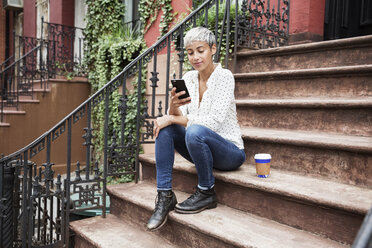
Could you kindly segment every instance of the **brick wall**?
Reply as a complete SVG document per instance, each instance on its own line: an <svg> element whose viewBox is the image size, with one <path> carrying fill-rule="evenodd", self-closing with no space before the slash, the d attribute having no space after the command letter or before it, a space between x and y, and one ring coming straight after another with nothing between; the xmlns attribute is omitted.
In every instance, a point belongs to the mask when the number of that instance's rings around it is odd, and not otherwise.
<svg viewBox="0 0 372 248"><path fill-rule="evenodd" d="M0 1L0 65L5 59L5 50L6 32L6 12L3 8L2 5L2 1Z"/></svg>
<svg viewBox="0 0 372 248"><path fill-rule="evenodd" d="M290 43L301 43L306 42L321 41L323 40L324 24L325 4L325 0L291 0L290 4Z"/></svg>

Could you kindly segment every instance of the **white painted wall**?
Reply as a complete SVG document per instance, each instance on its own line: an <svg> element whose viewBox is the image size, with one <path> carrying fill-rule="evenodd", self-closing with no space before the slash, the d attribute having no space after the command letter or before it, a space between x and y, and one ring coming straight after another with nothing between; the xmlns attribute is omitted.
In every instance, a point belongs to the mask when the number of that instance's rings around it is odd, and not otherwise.
<svg viewBox="0 0 372 248"><path fill-rule="evenodd" d="M85 23L85 18L87 11L87 7L85 3L85 0L75 0L75 11L74 22L74 26L80 28L85 28L86 24ZM83 36L82 32L79 28L78 30L77 28L75 36L74 49L74 55L75 59L83 58L83 44L82 40ZM80 45L81 49L79 51L79 47Z"/></svg>

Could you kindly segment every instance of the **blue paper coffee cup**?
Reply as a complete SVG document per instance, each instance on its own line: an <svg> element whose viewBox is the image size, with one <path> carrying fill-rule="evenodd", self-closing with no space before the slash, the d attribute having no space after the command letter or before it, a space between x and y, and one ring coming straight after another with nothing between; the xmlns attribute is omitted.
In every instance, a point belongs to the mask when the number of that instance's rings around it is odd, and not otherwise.
<svg viewBox="0 0 372 248"><path fill-rule="evenodd" d="M256 173L258 177L262 178L266 178L268 177L270 173L271 155L266 153L258 153L260 154L255 154L254 159L255 159L256 167Z"/></svg>

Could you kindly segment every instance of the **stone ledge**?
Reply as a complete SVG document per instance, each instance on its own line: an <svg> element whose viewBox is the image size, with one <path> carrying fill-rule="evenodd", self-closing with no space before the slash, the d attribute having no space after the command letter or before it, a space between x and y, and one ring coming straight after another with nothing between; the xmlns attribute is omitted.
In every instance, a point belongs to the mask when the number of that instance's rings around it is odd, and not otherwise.
<svg viewBox="0 0 372 248"><path fill-rule="evenodd" d="M82 239L92 247L107 248L120 248L125 247L142 248L153 248L155 244L159 247L170 248L177 247L151 233L142 230L133 225L128 224L126 220L122 220L110 213L105 219L100 216L72 222L70 224L70 228Z"/></svg>
<svg viewBox="0 0 372 248"><path fill-rule="evenodd" d="M362 153L372 154L372 137L354 136L334 134L324 133L319 132L301 131L282 130L261 128L252 128L242 127L242 135L243 139L248 140L253 140L269 142L303 146L319 148L323 148L337 150L349 151L353 152Z"/></svg>
<svg viewBox="0 0 372 248"><path fill-rule="evenodd" d="M16 110L8 110L4 109L3 112L3 114L8 115L25 115L26 113L26 111Z"/></svg>
<svg viewBox="0 0 372 248"><path fill-rule="evenodd" d="M21 96L18 101L20 103L40 103L40 101L35 99L25 99L24 96ZM5 100L0 100L0 104L2 101L5 102L7 101Z"/></svg>
<svg viewBox="0 0 372 248"><path fill-rule="evenodd" d="M346 98L317 98L309 97L307 98L292 98L282 99L284 98L275 99L271 98L267 99L258 99L246 98L248 99L241 98L237 99L236 102L237 107L241 106L254 107L273 107L306 108L368 108L372 108L372 97Z"/></svg>
<svg viewBox="0 0 372 248"><path fill-rule="evenodd" d="M292 45L284 47L265 49L250 51L239 52L237 55L238 57L257 56L267 56L284 55L315 52L318 51L334 50L348 48L355 48L372 46L372 35L366 35L368 36L363 36L351 38L340 39L327 41L317 42L302 44Z"/></svg>
<svg viewBox="0 0 372 248"><path fill-rule="evenodd" d="M224 182L262 191L289 197L295 200L302 201L322 206L326 208L331 207L336 209L355 213L365 215L372 205L372 189L363 188L312 177L305 176L286 171L282 171L277 169L271 169L270 177L264 179L256 177L255 166L251 164L245 163L238 170L228 172L214 171L215 178ZM196 170L194 165L177 154L175 160L174 169L196 175ZM140 155L140 160L155 165L155 158L153 154L148 154L144 155Z"/></svg>
<svg viewBox="0 0 372 248"><path fill-rule="evenodd" d="M306 77L307 78L314 78L328 76L346 76L350 77L352 75L357 76L368 75L372 74L372 65L357 65L355 66L345 66L322 68L291 70L264 72L242 73L238 73L234 74L235 79L238 80L246 79L250 80L263 78L264 79L273 79L271 78L279 79L277 78L284 79L294 79Z"/></svg>

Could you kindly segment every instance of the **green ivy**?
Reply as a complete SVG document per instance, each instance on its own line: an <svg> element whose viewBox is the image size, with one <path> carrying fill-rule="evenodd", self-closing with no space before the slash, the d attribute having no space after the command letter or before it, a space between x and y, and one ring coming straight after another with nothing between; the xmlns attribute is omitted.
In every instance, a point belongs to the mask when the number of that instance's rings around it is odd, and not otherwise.
<svg viewBox="0 0 372 248"><path fill-rule="evenodd" d="M158 17L160 9L162 12L159 28L160 36L162 36L168 32L169 26L172 22L174 18L177 14L176 12L172 13L173 9L171 4L172 0L158 0L152 1L144 0L140 0L139 7L140 19L143 24L143 32L146 33L156 20Z"/></svg>
<svg viewBox="0 0 372 248"><path fill-rule="evenodd" d="M92 88L93 93L100 89L108 82L122 71L126 65L143 52L146 47L145 43L143 39L143 35L137 27L133 29L129 26L125 26L123 23L125 8L121 0L86 0L88 11L86 18L86 28L84 32L86 45L86 49L85 53L88 67L88 75ZM136 133L137 101L137 80L132 81L134 90L130 92L125 88L124 91L128 96L125 134L125 141L129 143L128 136L132 137L131 142L135 143ZM93 110L92 125L95 131L94 142L94 156L100 159L104 146L104 132L105 112L104 101L97 105ZM121 116L118 108L121 96L117 90L110 94L109 103L109 130L108 135L112 134L115 129L118 133L121 128ZM142 71L142 80L143 80L141 92L144 96L145 90L146 74L146 65ZM109 137L109 146L112 142L111 137Z"/></svg>
<svg viewBox="0 0 372 248"><path fill-rule="evenodd" d="M98 50L99 46L98 39L103 36L110 34L116 30L121 26L125 11L125 7L121 0L85 0L85 2L88 7L87 13L85 18L86 20L86 27L84 31L85 47L85 55L89 68L94 67L94 63L96 62L96 54Z"/></svg>

